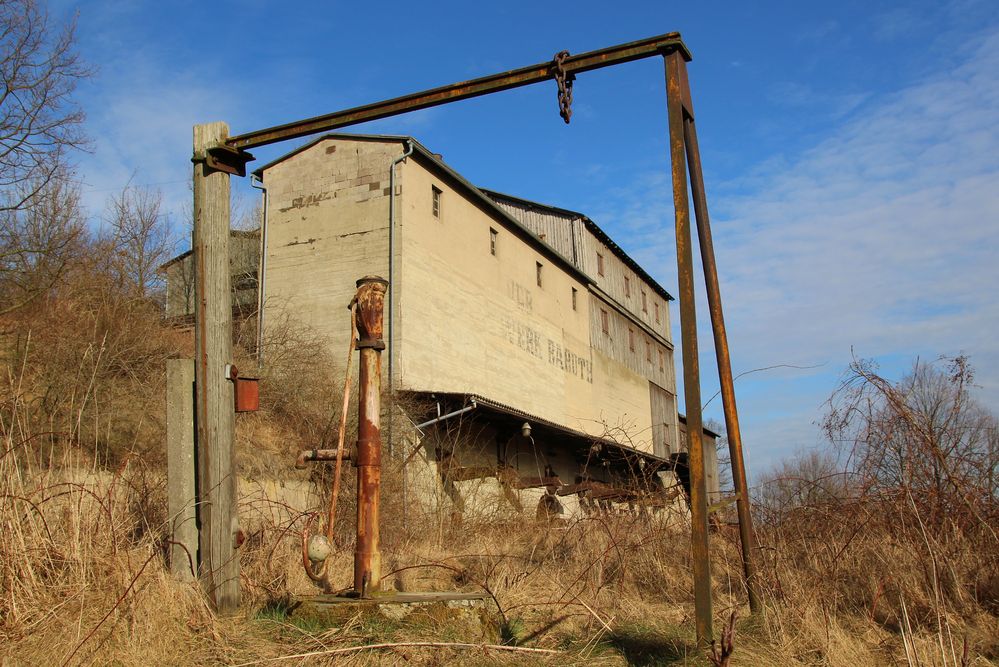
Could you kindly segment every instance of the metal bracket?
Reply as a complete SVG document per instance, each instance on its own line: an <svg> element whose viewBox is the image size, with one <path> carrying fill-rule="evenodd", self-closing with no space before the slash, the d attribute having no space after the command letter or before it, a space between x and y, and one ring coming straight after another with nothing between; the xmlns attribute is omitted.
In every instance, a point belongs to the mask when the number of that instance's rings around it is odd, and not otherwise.
<svg viewBox="0 0 999 667"><path fill-rule="evenodd" d="M242 177L246 176L246 164L255 159L251 153L222 144L209 147L205 154L192 157L193 163L204 162L207 170L218 171Z"/></svg>
<svg viewBox="0 0 999 667"><path fill-rule="evenodd" d="M386 349L386 345L383 339L362 338L357 342L355 347L358 349L367 349L384 350Z"/></svg>

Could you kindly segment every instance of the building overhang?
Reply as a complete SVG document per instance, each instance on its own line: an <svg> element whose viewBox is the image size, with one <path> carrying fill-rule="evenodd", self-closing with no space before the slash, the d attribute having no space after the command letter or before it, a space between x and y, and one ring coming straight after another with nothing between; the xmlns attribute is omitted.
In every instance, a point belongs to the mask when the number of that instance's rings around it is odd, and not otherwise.
<svg viewBox="0 0 999 667"><path fill-rule="evenodd" d="M519 432L525 422L531 426L533 436L538 443L548 438L569 445L575 454L619 464L633 464L648 474L658 470L673 468L671 460L617 441L610 438L595 436L478 394L420 391L400 392L431 405L436 402L441 408L439 417L430 417L420 426L446 422L442 417L452 414L481 419L485 418L502 429L514 433Z"/></svg>

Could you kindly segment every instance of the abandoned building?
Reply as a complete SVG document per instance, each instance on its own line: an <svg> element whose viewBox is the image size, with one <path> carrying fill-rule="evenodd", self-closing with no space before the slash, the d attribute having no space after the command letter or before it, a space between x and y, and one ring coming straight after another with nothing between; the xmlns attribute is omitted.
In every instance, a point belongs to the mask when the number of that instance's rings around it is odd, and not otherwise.
<svg viewBox="0 0 999 667"><path fill-rule="evenodd" d="M230 264L233 316L236 321L256 316L258 308L258 270L260 254L260 231L232 230L230 234ZM165 315L176 323L193 325L194 283L194 268L191 259L192 250L188 250L165 263L159 268L166 277Z"/></svg>
<svg viewBox="0 0 999 667"><path fill-rule="evenodd" d="M687 440L678 414L668 292L585 215L476 187L412 137L327 134L254 171L264 190L264 219L258 238L240 237L234 248L258 248L258 255L233 260L234 275L259 277L260 326L264 336L278 311L328 336L338 359L349 343L349 305L358 277L374 274L390 279L386 310L386 349L383 383L406 407L411 428L383 435L390 453L425 467L424 487L437 486L457 510L506 502L516 510L589 511L619 503L655 505L672 498L662 482L675 467L682 480ZM714 432L704 431L709 499L719 495ZM169 291L168 314L181 317L189 308L191 293L178 285ZM178 283L187 272L183 256L167 266L168 283ZM234 278L238 305L251 298Z"/></svg>

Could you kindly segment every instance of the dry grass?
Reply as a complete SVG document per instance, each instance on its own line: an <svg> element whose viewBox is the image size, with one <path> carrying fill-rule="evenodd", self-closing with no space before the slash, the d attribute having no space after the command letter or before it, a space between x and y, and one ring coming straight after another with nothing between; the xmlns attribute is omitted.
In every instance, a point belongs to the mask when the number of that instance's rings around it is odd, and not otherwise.
<svg viewBox="0 0 999 667"><path fill-rule="evenodd" d="M390 465L385 469L384 585L407 590L486 591L490 602L475 612L438 606L424 607L401 620L387 613L346 608L325 612L295 602L317 591L301 569L298 538L304 515L265 487L263 480L329 487L322 468L294 474L291 463L298 448L323 441L336 389L315 340L288 335L301 354L286 349L270 368L274 411L240 420L238 436L242 475L259 479L241 499L241 515L248 537L241 549L245 609L235 618L215 618L194 586L172 580L164 562L167 539L162 457L162 402L157 389L161 359L183 346L146 320L111 339L91 315L91 335L63 342L49 332L47 356L31 357L38 336L21 336L4 351L5 382L0 402L0 660L9 665L110 664L450 664L709 665L705 652L694 646L689 545L684 516L620 514L553 523L507 518L459 524L402 505L401 472ZM731 665L988 665L999 657L999 550L992 527L980 522L923 524L918 507L903 496L880 495L851 501L819 502L760 517L766 612L755 619L745 610L736 536L725 527L711 536L717 632L732 611L739 611ZM331 578L345 587L350 581L352 489L348 468ZM481 643L554 650L554 654L482 649ZM332 653L368 644L398 644L380 649ZM314 377L311 387L295 378Z"/></svg>
<svg viewBox="0 0 999 667"><path fill-rule="evenodd" d="M437 606L417 610L405 619L349 608L324 613L293 605L297 596L316 592L299 567L296 519L261 523L242 550L245 609L237 618L216 619L194 587L171 580L164 566L162 477L131 460L115 471L68 474L21 464L10 454L1 461L4 539L0 557L4 595L0 614L4 658L11 664L302 664L302 659L274 662L285 656L309 654L309 664L447 663L458 659L471 664L709 664L693 642L689 556L682 517L608 516L555 524L519 520L470 532L456 527L434 536L419 535L420 520L407 527L388 521L395 538L385 552L386 585L412 590L485 590L492 600L478 614ZM828 543L815 543L815 535L767 532L763 543L777 555L767 561L768 606L763 617L741 621L736 630L734 665L985 665L995 658L996 617L966 591L956 594L963 607L946 607L937 623L923 556L884 531L894 525L888 520L882 526L871 524L844 549L836 534L825 534ZM714 591L719 628L729 609L742 609L737 546L718 533L713 537ZM557 650L557 656L470 648L405 646L346 654L321 652L368 644L416 642L500 644ZM951 550L952 588L968 591L985 555ZM349 583L350 543L344 540L334 556L334 581ZM263 515L260 499L244 513ZM968 660L961 663L965 637L969 645ZM68 459L61 470L77 470Z"/></svg>

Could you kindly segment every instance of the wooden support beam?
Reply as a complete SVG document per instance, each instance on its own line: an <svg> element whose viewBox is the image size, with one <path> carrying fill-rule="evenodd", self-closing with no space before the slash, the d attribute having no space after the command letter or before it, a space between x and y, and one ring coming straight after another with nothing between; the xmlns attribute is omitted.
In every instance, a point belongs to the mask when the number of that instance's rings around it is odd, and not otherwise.
<svg viewBox="0 0 999 667"><path fill-rule="evenodd" d="M232 358L232 322L229 253L230 229L230 175L209 167L207 160L208 149L223 144L228 135L228 126L221 122L194 126L194 226L192 247L195 270L195 351L196 411L198 460L199 574L204 588L219 614L233 614L240 605L239 559L235 544L238 527L234 446L234 407L233 386L225 370Z"/></svg>
<svg viewBox="0 0 999 667"><path fill-rule="evenodd" d="M198 535L196 509L194 390L194 359L168 359L166 365L166 417L168 513L171 531L169 553L170 572L181 581L192 581L197 571L198 555Z"/></svg>

